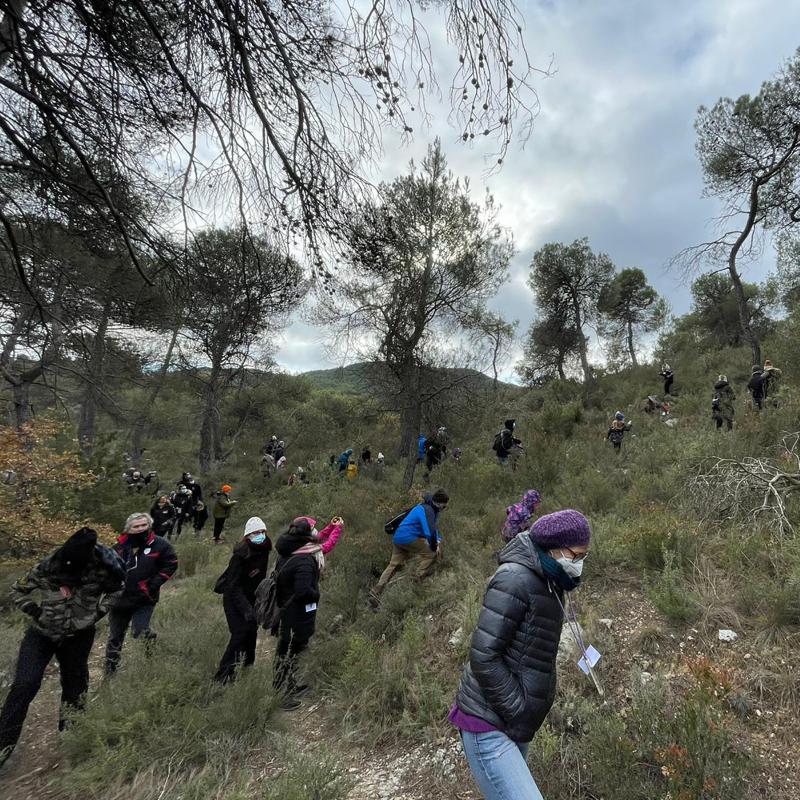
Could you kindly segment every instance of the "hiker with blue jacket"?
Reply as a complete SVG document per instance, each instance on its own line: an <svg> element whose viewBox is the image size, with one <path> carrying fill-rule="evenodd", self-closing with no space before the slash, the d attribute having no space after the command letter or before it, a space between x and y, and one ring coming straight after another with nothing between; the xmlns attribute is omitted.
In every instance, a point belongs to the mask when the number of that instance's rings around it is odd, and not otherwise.
<svg viewBox="0 0 800 800"><path fill-rule="evenodd" d="M353 453L353 448L348 448L342 453L338 457L336 461L338 468L338 473L345 473L350 462L350 459Z"/></svg>
<svg viewBox="0 0 800 800"><path fill-rule="evenodd" d="M396 528L392 540L392 555L389 563L370 593L369 600L371 606L376 610L380 605L380 596L395 573L414 557L417 561L416 578L423 579L430 573L438 556L441 538L438 528L438 518L440 513L446 509L450 498L444 489L438 489L431 495L426 495L421 503L411 509Z"/></svg>

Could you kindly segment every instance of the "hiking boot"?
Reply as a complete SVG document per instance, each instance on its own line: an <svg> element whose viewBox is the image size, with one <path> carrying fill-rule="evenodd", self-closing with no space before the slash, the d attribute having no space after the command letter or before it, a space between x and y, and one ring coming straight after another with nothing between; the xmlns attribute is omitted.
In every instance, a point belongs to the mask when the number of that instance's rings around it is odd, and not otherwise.
<svg viewBox="0 0 800 800"><path fill-rule="evenodd" d="M303 695L310 689L310 685L306 684L299 684L294 686L289 689L288 694L293 697L298 697Z"/></svg>
<svg viewBox="0 0 800 800"><path fill-rule="evenodd" d="M371 608L376 612L380 607L381 603L379 598L375 593L370 593L368 597L368 601Z"/></svg>
<svg viewBox="0 0 800 800"><path fill-rule="evenodd" d="M286 711L291 711L296 710L302 706L301 701L297 699L290 695L287 695L283 700L280 705L280 709Z"/></svg>

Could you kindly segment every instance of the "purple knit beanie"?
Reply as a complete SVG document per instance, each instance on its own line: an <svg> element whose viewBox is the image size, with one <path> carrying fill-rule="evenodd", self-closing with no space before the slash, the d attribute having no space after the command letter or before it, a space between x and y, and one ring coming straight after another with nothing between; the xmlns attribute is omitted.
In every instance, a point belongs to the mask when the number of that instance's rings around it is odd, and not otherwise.
<svg viewBox="0 0 800 800"><path fill-rule="evenodd" d="M590 540L591 532L590 524L584 515L574 509L566 509L543 516L536 520L530 530L530 538L544 550L576 546L587 546Z"/></svg>

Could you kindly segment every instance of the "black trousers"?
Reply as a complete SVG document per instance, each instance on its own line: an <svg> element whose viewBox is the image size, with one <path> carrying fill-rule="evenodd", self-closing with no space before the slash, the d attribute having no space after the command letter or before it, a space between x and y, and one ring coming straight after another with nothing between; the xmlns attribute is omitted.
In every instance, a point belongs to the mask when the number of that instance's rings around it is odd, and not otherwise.
<svg viewBox="0 0 800 800"><path fill-rule="evenodd" d="M95 627L93 626L59 641L53 640L31 627L26 631L20 647L14 680L0 714L0 755L13 749L19 739L30 704L38 692L47 666L55 655L59 665L62 691L61 697L62 707L82 708L84 696L88 688L89 680L88 660L95 637ZM63 730L65 723L63 715L59 721L59 729Z"/></svg>
<svg viewBox="0 0 800 800"><path fill-rule="evenodd" d="M727 424L727 430L733 430L733 419L725 418L724 420ZM723 425L723 418L716 417L715 420L717 429L721 429Z"/></svg>
<svg viewBox="0 0 800 800"><path fill-rule="evenodd" d="M150 622L155 608L152 604L133 608L112 609L109 615L109 636L106 651L106 661L105 670L107 675L116 671L120 660L122 647L129 625L132 629L133 638L144 638L146 642L150 642L156 638L156 634L150 630Z"/></svg>
<svg viewBox="0 0 800 800"><path fill-rule="evenodd" d="M298 657L307 648L312 634L304 632L296 632L291 628L281 624L278 643L275 656L273 685L276 690L284 690L288 693L292 693L296 687L296 674Z"/></svg>
<svg viewBox="0 0 800 800"><path fill-rule="evenodd" d="M668 396L671 392L671 387L675 378L666 378L664 385L664 394Z"/></svg>
<svg viewBox="0 0 800 800"><path fill-rule="evenodd" d="M226 520L225 518L214 518L214 529L213 536L214 540L219 540L223 530Z"/></svg>
<svg viewBox="0 0 800 800"><path fill-rule="evenodd" d="M256 621L248 622L233 601L223 595L223 607L231 636L226 649L223 654L219 667L214 679L223 683L227 683L235 678L236 665L251 666L255 660L258 627Z"/></svg>

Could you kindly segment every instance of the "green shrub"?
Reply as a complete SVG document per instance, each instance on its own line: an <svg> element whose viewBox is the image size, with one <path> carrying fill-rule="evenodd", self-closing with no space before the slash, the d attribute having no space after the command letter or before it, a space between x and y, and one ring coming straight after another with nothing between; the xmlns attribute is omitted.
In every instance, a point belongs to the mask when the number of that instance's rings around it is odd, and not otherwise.
<svg viewBox="0 0 800 800"><path fill-rule="evenodd" d="M689 623L699 618L702 610L699 597L690 588L682 572L675 564L675 553L664 549L664 569L655 578L651 578L647 585L647 593L654 605L671 621L684 624Z"/></svg>

